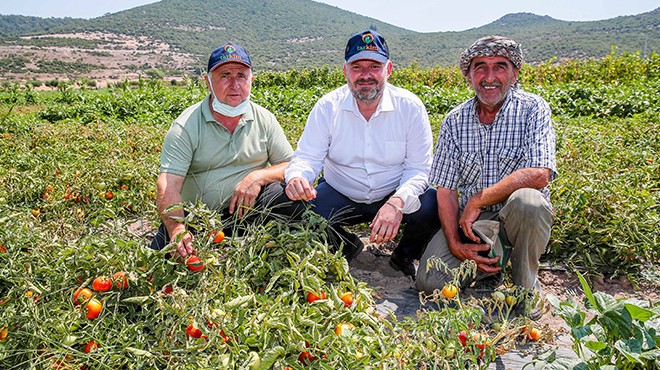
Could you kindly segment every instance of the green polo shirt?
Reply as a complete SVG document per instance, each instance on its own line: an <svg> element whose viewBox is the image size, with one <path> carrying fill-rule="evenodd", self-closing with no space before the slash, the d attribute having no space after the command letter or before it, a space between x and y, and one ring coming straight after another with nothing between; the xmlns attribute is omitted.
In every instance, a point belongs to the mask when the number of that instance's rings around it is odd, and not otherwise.
<svg viewBox="0 0 660 370"><path fill-rule="evenodd" d="M161 155L160 172L173 174L185 177L181 196L184 202L195 202L199 199L210 208L219 210L227 207L237 184L250 172L291 160L293 150L275 116L264 108L252 102L249 109L242 117L233 134L215 120L209 107L209 94L205 99L185 110L172 124L166 135Z"/></svg>

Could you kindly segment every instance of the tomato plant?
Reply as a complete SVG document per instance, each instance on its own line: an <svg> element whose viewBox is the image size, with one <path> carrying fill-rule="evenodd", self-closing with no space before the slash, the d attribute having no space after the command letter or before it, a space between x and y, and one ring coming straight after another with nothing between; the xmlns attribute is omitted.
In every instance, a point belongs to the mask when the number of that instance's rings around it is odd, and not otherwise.
<svg viewBox="0 0 660 370"><path fill-rule="evenodd" d="M106 276L99 276L93 280L92 286L95 291L100 292L104 292L108 291L112 288L113 284L112 280Z"/></svg>
<svg viewBox="0 0 660 370"><path fill-rule="evenodd" d="M124 271L120 271L113 274L113 279L117 288L120 289L128 289L129 285L127 275L128 274Z"/></svg>

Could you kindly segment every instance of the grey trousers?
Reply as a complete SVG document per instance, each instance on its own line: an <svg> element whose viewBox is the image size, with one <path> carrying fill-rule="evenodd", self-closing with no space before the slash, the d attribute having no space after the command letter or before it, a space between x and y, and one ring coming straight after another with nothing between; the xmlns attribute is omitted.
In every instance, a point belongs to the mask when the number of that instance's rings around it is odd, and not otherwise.
<svg viewBox="0 0 660 370"><path fill-rule="evenodd" d="M477 220L494 220L499 222L499 236L509 252L514 284L526 288L533 288L537 278L540 257L544 252L549 240L554 218L551 205L546 201L538 190L529 188L523 188L514 192L506 202L504 207L498 212L482 212ZM421 258L416 278L416 285L418 289L429 294L435 289L441 289L444 285L453 280L448 271L442 271L429 263L429 259L438 258L450 269L456 268L463 262L450 252L444 233L441 229L433 236ZM479 270L474 280L478 280L491 275ZM462 286L470 285L471 281L463 281ZM491 240L498 239L495 235Z"/></svg>

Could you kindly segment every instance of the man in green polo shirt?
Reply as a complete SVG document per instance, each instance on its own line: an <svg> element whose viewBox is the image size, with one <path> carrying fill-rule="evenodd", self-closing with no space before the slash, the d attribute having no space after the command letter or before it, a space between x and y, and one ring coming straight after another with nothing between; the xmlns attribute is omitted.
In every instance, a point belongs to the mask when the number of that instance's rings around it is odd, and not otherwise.
<svg viewBox="0 0 660 370"><path fill-rule="evenodd" d="M251 61L246 51L240 46L233 43L228 43L212 51L209 59L206 80L210 93L200 102L188 108L174 121L166 135L161 156L160 172L157 182L157 207L163 223L151 244L152 249L160 250L178 235L186 231L186 226L171 217L184 217L182 209L167 211L170 206L186 202L195 202L199 200L212 209L222 211L224 218L235 214L240 218L244 217L249 209L259 207L274 207L273 212L290 216L299 209L284 194L284 171L293 154L293 150L275 116L264 108L250 101L250 92L253 79ZM192 233L185 233L175 249L182 258L194 252Z"/></svg>

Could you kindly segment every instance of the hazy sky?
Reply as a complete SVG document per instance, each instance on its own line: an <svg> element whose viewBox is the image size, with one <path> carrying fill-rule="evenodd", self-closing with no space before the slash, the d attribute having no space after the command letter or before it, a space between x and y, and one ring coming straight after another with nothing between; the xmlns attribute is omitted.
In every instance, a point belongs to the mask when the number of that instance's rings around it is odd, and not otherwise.
<svg viewBox="0 0 660 370"><path fill-rule="evenodd" d="M509 13L527 12L539 15L547 15L556 19L568 21L586 21L607 19L619 16L637 14L651 11L660 6L659 0L474 0L466 2L461 0L319 0L317 1L328 4L401 27L421 32L450 31L460 31L488 24ZM120 0L104 1L82 0L0 0L0 15L14 14L47 17L59 17L92 18L142 5L157 2L153 0Z"/></svg>

